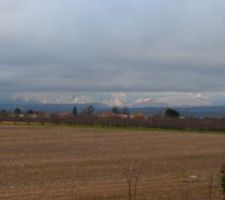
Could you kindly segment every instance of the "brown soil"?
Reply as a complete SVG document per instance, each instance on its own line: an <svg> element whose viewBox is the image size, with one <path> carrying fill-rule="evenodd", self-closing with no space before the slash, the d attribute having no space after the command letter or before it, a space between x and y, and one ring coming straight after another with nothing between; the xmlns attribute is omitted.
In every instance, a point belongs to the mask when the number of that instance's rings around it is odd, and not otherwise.
<svg viewBox="0 0 225 200"><path fill-rule="evenodd" d="M134 200L136 195L136 200L189 199L222 199L222 195L219 183L219 176L221 165L225 160L225 134L211 133L198 133L171 131L144 131L124 130L90 129L86 128L80 129L76 128L56 127L32 127L10 126L0 126L0 199L19 200L65 200L94 199L103 200L113 199L117 200L128 199L129 191L128 183L132 183L130 191ZM137 179L137 192L135 196L135 182Z"/></svg>

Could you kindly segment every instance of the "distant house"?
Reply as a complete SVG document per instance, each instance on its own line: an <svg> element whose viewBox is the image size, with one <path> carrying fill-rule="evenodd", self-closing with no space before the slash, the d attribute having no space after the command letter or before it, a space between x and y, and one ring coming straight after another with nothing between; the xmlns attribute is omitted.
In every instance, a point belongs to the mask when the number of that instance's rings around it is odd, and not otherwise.
<svg viewBox="0 0 225 200"><path fill-rule="evenodd" d="M130 116L131 119L136 119L140 120L143 119L147 119L147 116L142 112L135 112L137 113L132 113Z"/></svg>
<svg viewBox="0 0 225 200"><path fill-rule="evenodd" d="M58 118L59 117L63 117L61 118L66 117L72 117L74 115L72 113L64 112L61 112L57 113Z"/></svg>
<svg viewBox="0 0 225 200"><path fill-rule="evenodd" d="M22 113L18 115L18 117L23 118L25 115Z"/></svg>
<svg viewBox="0 0 225 200"><path fill-rule="evenodd" d="M102 118L116 118L125 119L130 117L130 115L128 114L118 114L110 112L101 112L97 114L97 117Z"/></svg>
<svg viewBox="0 0 225 200"><path fill-rule="evenodd" d="M34 113L26 115L30 118L34 119L38 118L38 114Z"/></svg>
<svg viewBox="0 0 225 200"><path fill-rule="evenodd" d="M17 114L15 114L14 113L10 116L13 117L21 118L25 117L25 114L21 113Z"/></svg>
<svg viewBox="0 0 225 200"><path fill-rule="evenodd" d="M97 114L97 117L102 118L110 118L117 117L117 114L110 112L101 112Z"/></svg>
<svg viewBox="0 0 225 200"><path fill-rule="evenodd" d="M131 115L129 114L118 114L117 116L122 119L130 118Z"/></svg>
<svg viewBox="0 0 225 200"><path fill-rule="evenodd" d="M37 112L39 113L35 113L38 118L49 118L50 117L49 113L45 112Z"/></svg>

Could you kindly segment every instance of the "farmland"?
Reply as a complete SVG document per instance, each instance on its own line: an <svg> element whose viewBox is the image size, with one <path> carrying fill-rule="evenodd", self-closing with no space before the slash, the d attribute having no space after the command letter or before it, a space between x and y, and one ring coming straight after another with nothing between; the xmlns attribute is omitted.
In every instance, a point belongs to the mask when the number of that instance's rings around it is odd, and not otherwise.
<svg viewBox="0 0 225 200"><path fill-rule="evenodd" d="M222 162L225 162L225 135L219 133L181 132L183 131L137 130L103 129L91 128L84 128L28 126L20 126L4 125L0 127L0 199L18 200L73 200L94 199L103 200L113 199L117 200L130 199L136 200L189 199L222 199L222 195L219 184L219 174Z"/></svg>

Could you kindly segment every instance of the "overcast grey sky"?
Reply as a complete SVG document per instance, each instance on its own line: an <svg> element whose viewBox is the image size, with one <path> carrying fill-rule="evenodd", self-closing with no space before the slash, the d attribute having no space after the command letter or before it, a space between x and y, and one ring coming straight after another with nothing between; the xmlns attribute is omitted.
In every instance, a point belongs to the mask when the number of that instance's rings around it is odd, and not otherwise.
<svg viewBox="0 0 225 200"><path fill-rule="evenodd" d="M54 102L63 96L65 102L70 102L76 98L84 98L95 101L100 100L104 97L104 101L114 101L122 93L136 101L162 97L167 101L169 96L176 94L176 102L182 102L188 95L192 94L191 104L204 96L198 104L211 104L225 100L225 0L219 0L105 0L0 0L0 89L3 99L19 97L27 100L36 98L43 102ZM142 95L143 99L137 98Z"/></svg>

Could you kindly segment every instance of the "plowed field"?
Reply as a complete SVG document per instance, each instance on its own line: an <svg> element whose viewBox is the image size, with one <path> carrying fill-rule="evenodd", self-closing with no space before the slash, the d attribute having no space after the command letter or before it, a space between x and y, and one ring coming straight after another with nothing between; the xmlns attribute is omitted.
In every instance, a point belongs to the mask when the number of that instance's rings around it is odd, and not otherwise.
<svg viewBox="0 0 225 200"><path fill-rule="evenodd" d="M211 133L203 133L168 131L110 130L105 129L54 127L41 127L5 126L0 126L0 199L7 200L70 200L93 199L99 200L118 199L129 199L129 195L134 200L190 199L222 199L222 195L219 183L219 178L221 165L225 160L225 134Z"/></svg>

